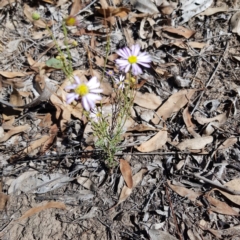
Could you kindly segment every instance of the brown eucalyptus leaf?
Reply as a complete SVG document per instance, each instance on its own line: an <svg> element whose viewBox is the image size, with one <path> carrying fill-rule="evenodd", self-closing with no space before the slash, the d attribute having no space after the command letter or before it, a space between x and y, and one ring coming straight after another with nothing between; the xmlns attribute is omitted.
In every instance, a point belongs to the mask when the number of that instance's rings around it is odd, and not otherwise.
<svg viewBox="0 0 240 240"><path fill-rule="evenodd" d="M239 235L240 229L240 225L235 226L233 227L221 229L215 230L215 229L203 227L200 224L200 227L204 230L206 230L210 232L214 235L219 239L235 239L231 237L237 236L236 237L240 236ZM236 240L238 239L237 237Z"/></svg>
<svg viewBox="0 0 240 240"><path fill-rule="evenodd" d="M2 71L0 71L0 75L1 75L7 78L23 77L24 77L30 74L31 73L17 72Z"/></svg>
<svg viewBox="0 0 240 240"><path fill-rule="evenodd" d="M238 142L238 138L233 136L231 137L230 137L223 142L218 148L218 150L220 150L228 148L232 146L236 143Z"/></svg>
<svg viewBox="0 0 240 240"><path fill-rule="evenodd" d="M181 26L179 26L176 28L169 26L165 27L164 26L162 30L169 33L173 33L178 35L183 36L183 37L188 39L189 38L195 34L195 31L191 30Z"/></svg>
<svg viewBox="0 0 240 240"><path fill-rule="evenodd" d="M160 121L160 119L161 117L164 121L172 115L172 113L177 112L183 107L187 104L193 95L195 93L196 89L189 89L187 90L180 90L179 92L175 93L171 96L169 98L157 111L155 115L152 120L152 121L154 124L158 124Z"/></svg>
<svg viewBox="0 0 240 240"><path fill-rule="evenodd" d="M9 196L5 194L2 192L0 192L0 211L4 210L7 204L8 199L9 201Z"/></svg>
<svg viewBox="0 0 240 240"><path fill-rule="evenodd" d="M42 211L50 208L54 208L66 210L66 208L65 204L60 202L56 202L52 201L53 202L49 202L42 206L40 206L34 207L25 212L21 217L16 220L17 221L19 222L20 221L26 218L33 216L33 215Z"/></svg>
<svg viewBox="0 0 240 240"><path fill-rule="evenodd" d="M204 148L205 146L213 141L213 137L211 136L204 136L206 137L201 137L197 138L184 140L183 142L179 143L176 147L181 150L183 150L181 151L189 149L192 150L198 150Z"/></svg>
<svg viewBox="0 0 240 240"><path fill-rule="evenodd" d="M24 105L24 102L21 95L20 94L14 87L13 90L10 96L10 103L13 105L20 106Z"/></svg>
<svg viewBox="0 0 240 240"><path fill-rule="evenodd" d="M132 188L133 187L133 183L132 172L131 168L129 164L126 160L122 159L120 159L120 169L123 177L125 181L128 188Z"/></svg>
<svg viewBox="0 0 240 240"><path fill-rule="evenodd" d="M206 195L204 196L211 205L211 206L210 210L221 214L237 216L240 214L233 209L226 203L212 197L208 195Z"/></svg>
<svg viewBox="0 0 240 240"><path fill-rule="evenodd" d="M167 140L167 130L168 129L164 128L163 129L159 131L156 135L146 142L141 144L139 147L135 147L138 151L143 152L149 152L160 149L166 144Z"/></svg>
<svg viewBox="0 0 240 240"><path fill-rule="evenodd" d="M75 16L77 13L78 15L78 13L82 8L82 4L81 0L74 0L74 1L71 7L70 16Z"/></svg>
<svg viewBox="0 0 240 240"><path fill-rule="evenodd" d="M234 203L238 205L240 205L240 195L235 195L231 194L219 189L215 188L211 191L218 191L227 198ZM230 189L234 191L240 191L240 178L235 178L237 179L234 179L224 184L224 186L229 188Z"/></svg>
<svg viewBox="0 0 240 240"><path fill-rule="evenodd" d="M172 190L178 194L183 197L186 197L193 202L198 202L196 203L200 206L202 206L202 203L198 200L197 200L202 193L200 192L196 192L190 189L188 189L182 186L172 185L170 181L168 179L167 181L168 185Z"/></svg>
<svg viewBox="0 0 240 240"><path fill-rule="evenodd" d="M140 183L143 178L143 176L147 171L147 169L141 169L138 173L133 176L133 188L130 188L129 188L126 186L123 187L120 195L118 203L113 207L115 207L128 198L132 192L133 189L134 188L138 185L138 183Z"/></svg>
<svg viewBox="0 0 240 240"><path fill-rule="evenodd" d="M200 15L202 15L209 16L220 12L224 12L228 11L228 7L229 6L225 5L221 7L215 7L206 9L204 12L200 13Z"/></svg>
<svg viewBox="0 0 240 240"><path fill-rule="evenodd" d="M148 109L152 109L154 110L160 106L162 102L161 98L154 93L142 93L138 91L137 91L135 95L134 102L135 103L140 106Z"/></svg>
<svg viewBox="0 0 240 240"><path fill-rule="evenodd" d="M10 137L21 132L23 132L29 129L31 127L27 124L25 125L14 127L6 133L4 135L1 139L0 137L0 143L3 142L7 141Z"/></svg>
<svg viewBox="0 0 240 240"><path fill-rule="evenodd" d="M192 122L192 120L191 122L192 117L189 112L188 106L184 109L183 114L183 119L189 133L195 138L201 137L200 136L199 134L195 132L194 128L195 126Z"/></svg>
<svg viewBox="0 0 240 240"><path fill-rule="evenodd" d="M240 11L237 12L232 16L230 24L232 29L233 34L234 33L238 33L236 34L240 35Z"/></svg>
<svg viewBox="0 0 240 240"><path fill-rule="evenodd" d="M24 149L24 153L30 153L35 149L39 147L41 147L46 143L44 142L48 141L49 137L48 135L45 135L41 137L41 138L31 142L28 147Z"/></svg>

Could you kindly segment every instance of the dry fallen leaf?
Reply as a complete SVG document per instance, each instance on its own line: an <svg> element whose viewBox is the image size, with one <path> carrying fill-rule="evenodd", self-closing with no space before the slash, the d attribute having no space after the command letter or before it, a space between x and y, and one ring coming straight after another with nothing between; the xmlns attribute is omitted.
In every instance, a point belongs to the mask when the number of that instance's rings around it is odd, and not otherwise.
<svg viewBox="0 0 240 240"><path fill-rule="evenodd" d="M42 206L40 206L34 207L24 213L21 217L16 220L17 221L19 222L20 221L26 218L30 217L35 214L47 209L52 208L56 208L65 210L66 208L65 204L60 202L56 202L52 201L53 202L50 202Z"/></svg>
<svg viewBox="0 0 240 240"><path fill-rule="evenodd" d="M207 123L209 123L206 128L205 128L203 133L205 136L209 136L210 135L215 131L215 127L219 128L219 127L227 121L229 114L230 111L227 111L227 112L220 114L212 118L207 118L196 115L194 117L198 122L199 124L203 125Z"/></svg>
<svg viewBox="0 0 240 240"><path fill-rule="evenodd" d="M231 137L230 137L223 142L218 148L218 150L220 150L228 148L232 146L236 143L238 142L238 138L233 136Z"/></svg>
<svg viewBox="0 0 240 240"><path fill-rule="evenodd" d="M137 150L141 152L149 152L160 149L164 146L167 141L167 129L165 128L161 130L155 135L155 136L146 142L141 144L139 147L136 147Z"/></svg>
<svg viewBox="0 0 240 240"><path fill-rule="evenodd" d="M137 91L135 95L134 102L135 103L140 106L143 107L148 108L146 109L151 109L155 110L157 108L161 105L162 101L159 96L152 92L153 93L144 93L144 94L138 91Z"/></svg>
<svg viewBox="0 0 240 240"><path fill-rule="evenodd" d="M190 189L185 188L185 187L174 185L171 184L169 180L167 180L168 185L172 190L178 194L183 197L186 197L193 202L195 202L198 204L196 205L202 206L202 203L198 200L197 200L202 193L200 192L196 192Z"/></svg>
<svg viewBox="0 0 240 240"><path fill-rule="evenodd" d="M48 141L49 137L48 135L45 135L43 136L39 139L32 142L30 144L27 148L24 149L24 153L30 153L35 149L39 147L41 147L46 143L44 142Z"/></svg>
<svg viewBox="0 0 240 240"><path fill-rule="evenodd" d="M211 205L211 206L209 209L209 210L223 214L230 215L237 215L239 214L228 205L224 202L222 202L208 195L206 195L204 196ZM193 190L180 186L172 185L169 180L167 182L170 188L178 194L183 197L186 197L197 205L199 206L203 206L203 204L197 199L203 194L200 192L194 192Z"/></svg>
<svg viewBox="0 0 240 240"><path fill-rule="evenodd" d="M32 73L17 72L0 71L0 75L1 75L7 78L23 77L27 76L28 75L33 73L31 72Z"/></svg>
<svg viewBox="0 0 240 240"><path fill-rule="evenodd" d="M236 239L231 237L237 236L236 240L237 240L239 235L240 229L240 225L235 226L233 227L221 229L216 230L211 228L206 228L208 227L202 226L200 224L200 227L204 230L206 230L210 232L214 235L219 239Z"/></svg>
<svg viewBox="0 0 240 240"><path fill-rule="evenodd" d="M132 172L131 167L127 161L123 159L120 159L120 169L123 177L126 183L127 187L131 189L133 187L133 183Z"/></svg>
<svg viewBox="0 0 240 240"><path fill-rule="evenodd" d="M84 187L90 190L95 191L96 191L96 188L92 180L87 177L83 177L81 176L77 178L77 182L83 186Z"/></svg>
<svg viewBox="0 0 240 240"><path fill-rule="evenodd" d="M213 137L211 136L206 136L204 137L195 138L193 139L189 139L185 140L177 145L175 146L179 149L183 151L184 150L188 150L186 149L193 150L198 150L204 148L205 146L213 141Z"/></svg>
<svg viewBox="0 0 240 240"><path fill-rule="evenodd" d="M233 195L222 190L215 188L211 191L218 191L227 198L234 203L238 205L240 205L240 195ZM234 191L240 191L240 179L238 178L236 179L234 179L224 184L224 186L229 188L230 189Z"/></svg>
<svg viewBox="0 0 240 240"><path fill-rule="evenodd" d="M127 17L130 10L128 8L122 7L118 8L110 7L106 9L102 9L98 8L96 10L105 17L109 17L114 16L118 17L123 18Z"/></svg>
<svg viewBox="0 0 240 240"><path fill-rule="evenodd" d="M70 16L76 16L74 15L78 14L78 12L82 9L82 5L81 0L74 0L74 1L71 7Z"/></svg>
<svg viewBox="0 0 240 240"><path fill-rule="evenodd" d="M239 215L238 212L233 209L226 203L212 197L208 195L206 195L204 196L211 205L210 211L211 210L218 213L228 215L238 216Z"/></svg>
<svg viewBox="0 0 240 240"><path fill-rule="evenodd" d="M9 201L9 196L8 196L5 194L1 192L0 193L0 211L4 210L6 206L8 199Z"/></svg>
<svg viewBox="0 0 240 240"><path fill-rule="evenodd" d="M189 38L195 34L195 31L185 28L181 26L179 26L176 28L169 26L165 27L164 26L162 30L169 33L173 33L184 37L188 39Z"/></svg>
<svg viewBox="0 0 240 240"><path fill-rule="evenodd" d="M5 135L1 138L0 139L0 143L3 142L4 142L10 138L12 136L21 132L23 132L29 129L31 127L27 124L25 125L14 127L6 133L3 134Z"/></svg>
<svg viewBox="0 0 240 240"><path fill-rule="evenodd" d="M157 111L154 117L153 117L152 121L154 124L158 124L160 122L160 118L163 118L161 119L165 120L171 116L172 114L173 113L178 111L187 104L195 92L197 90L193 89L188 89L190 90L181 90L178 92L169 97L169 98Z"/></svg>
<svg viewBox="0 0 240 240"><path fill-rule="evenodd" d="M141 169L138 173L133 176L133 188L127 188L129 187L125 186L124 186L121 192L118 203L113 207L115 207L121 203L122 202L126 200L132 192L133 189L134 188L139 184L142 179L144 174L147 172L147 169Z"/></svg>
<svg viewBox="0 0 240 240"><path fill-rule="evenodd" d="M216 13L228 11L228 7L229 6L225 5L221 7L215 7L206 9L204 12L200 13L200 15L203 15L208 16L212 15Z"/></svg>
<svg viewBox="0 0 240 240"><path fill-rule="evenodd" d="M232 30L233 33L238 33L236 34L240 35L240 11L238 12L237 12L233 15L231 19L231 24L230 22Z"/></svg>
<svg viewBox="0 0 240 240"><path fill-rule="evenodd" d="M184 109L183 114L183 119L187 128L187 129L191 135L195 138L201 137L200 136L199 134L195 132L194 128L195 126L192 122L192 120L191 122L192 117L189 112L188 106Z"/></svg>

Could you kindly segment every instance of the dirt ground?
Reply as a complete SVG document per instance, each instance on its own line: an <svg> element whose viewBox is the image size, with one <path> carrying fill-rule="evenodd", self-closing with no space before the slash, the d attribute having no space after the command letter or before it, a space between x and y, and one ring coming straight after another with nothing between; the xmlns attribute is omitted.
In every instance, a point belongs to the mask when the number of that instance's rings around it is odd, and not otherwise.
<svg viewBox="0 0 240 240"><path fill-rule="evenodd" d="M193 240L240 239L240 150L239 140L240 126L239 122L240 70L240 1L211 1L195 0L183 1L140 0L82 1L46 0L42 1L2 0L0 4L0 153L0 238L4 240L49 240L142 239L160 240L188 239ZM78 105L66 105L58 91L64 88L66 77L59 68L47 65L46 61L59 55L58 47L66 54L64 41L68 41L74 70L88 78L93 75L101 76L104 72L103 87L104 104L108 107L114 97L113 86L107 73L111 70L118 77L120 73L115 64L117 48L139 44L142 50L148 52L152 59L151 68L145 68L143 74L138 77L137 97L131 112L131 125L126 128L119 150L115 156L115 166L109 167L103 154L94 144L94 138L87 121ZM133 177L133 188L126 188L120 158L130 164ZM68 26L68 40L64 39L61 22L70 14L76 14L77 26ZM186 20L190 6L202 11ZM39 12L41 17L38 21L30 18L33 10ZM41 85L44 77L47 90ZM188 9L180 8L187 2ZM109 43L111 49L107 55ZM40 95L37 86L41 88Z"/></svg>

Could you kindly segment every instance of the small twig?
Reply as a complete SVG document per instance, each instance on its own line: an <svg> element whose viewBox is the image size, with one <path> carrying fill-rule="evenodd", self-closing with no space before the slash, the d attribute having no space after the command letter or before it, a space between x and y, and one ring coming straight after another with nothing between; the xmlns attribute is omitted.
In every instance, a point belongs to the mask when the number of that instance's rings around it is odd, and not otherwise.
<svg viewBox="0 0 240 240"><path fill-rule="evenodd" d="M196 178L203 180L203 181L208 183L224 191L234 195L240 195L240 191L233 190L232 191L229 187L221 185L222 184L216 183L215 182L204 177L199 175L200 174L195 174L187 173L190 174Z"/></svg>
<svg viewBox="0 0 240 240"><path fill-rule="evenodd" d="M165 186L166 192L168 198L169 204L173 217L177 231L179 238L179 240L182 240L183 239L179 229L177 221L176 216L174 213L172 203L169 195L168 188L169 187Z"/></svg>

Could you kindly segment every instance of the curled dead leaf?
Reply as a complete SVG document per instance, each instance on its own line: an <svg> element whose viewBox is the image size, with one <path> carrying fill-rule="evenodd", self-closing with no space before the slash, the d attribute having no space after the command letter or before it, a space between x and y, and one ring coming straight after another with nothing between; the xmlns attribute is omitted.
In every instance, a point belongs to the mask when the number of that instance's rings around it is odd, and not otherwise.
<svg viewBox="0 0 240 240"><path fill-rule="evenodd" d="M240 35L240 11L237 12L232 16L230 24L231 24L232 32L234 33L238 33L236 34Z"/></svg>
<svg viewBox="0 0 240 240"><path fill-rule="evenodd" d="M188 89L190 90L180 90L179 92L175 93L171 96L169 98L157 111L155 115L152 120L152 121L154 124L158 124L160 122L161 118L164 120L165 120L171 116L172 114L173 113L178 111L187 104L195 92L197 90L193 89Z"/></svg>
<svg viewBox="0 0 240 240"><path fill-rule="evenodd" d="M155 135L155 136L146 142L141 144L139 147L136 147L137 150L141 152L149 152L160 149L164 146L167 141L167 129L165 128L161 130Z"/></svg>
<svg viewBox="0 0 240 240"><path fill-rule="evenodd" d="M193 150L198 150L204 148L205 146L213 141L213 137L211 136L204 136L206 137L201 137L197 138L184 140L183 142L179 143L176 147L181 150L183 151L184 150L188 150L186 149Z"/></svg>
<svg viewBox="0 0 240 240"><path fill-rule="evenodd" d="M30 209L24 213L21 217L16 220L18 222L26 218L30 217L35 214L47 209L52 208L56 208L65 210L66 208L65 204L60 202L56 202L52 201L53 202L49 202L42 206L38 206Z"/></svg>
<svg viewBox="0 0 240 240"><path fill-rule="evenodd" d="M131 168L129 164L126 160L122 159L120 159L120 169L123 177L126 183L127 187L131 189L133 186L132 172Z"/></svg>
<svg viewBox="0 0 240 240"><path fill-rule="evenodd" d="M138 173L133 176L133 188L130 188L129 188L126 186L123 187L120 195L118 203L113 207L115 207L128 198L132 192L133 189L134 188L137 186L143 178L144 175L147 171L147 169L141 169Z"/></svg>
<svg viewBox="0 0 240 240"><path fill-rule="evenodd" d="M195 126L192 122L192 120L191 122L192 117L189 112L188 106L184 109L183 114L183 119L187 128L187 129L191 135L195 138L200 137L200 135L199 134L195 132L194 128Z"/></svg>
<svg viewBox="0 0 240 240"><path fill-rule="evenodd" d="M181 26L179 26L176 28L169 26L165 27L164 26L162 30L169 33L173 33L184 37L188 39L189 38L195 34L195 31L185 28Z"/></svg>
<svg viewBox="0 0 240 240"><path fill-rule="evenodd" d="M159 96L152 92L153 93L144 93L144 94L138 91L137 91L135 95L134 102L135 103L140 106L143 107L148 108L146 109L151 109L155 110L157 108L161 105L162 101Z"/></svg>
<svg viewBox="0 0 240 240"><path fill-rule="evenodd" d="M0 143L3 142L7 141L10 137L21 132L23 132L29 129L31 127L27 124L25 125L14 127L6 133L4 135L1 139L0 137Z"/></svg>

